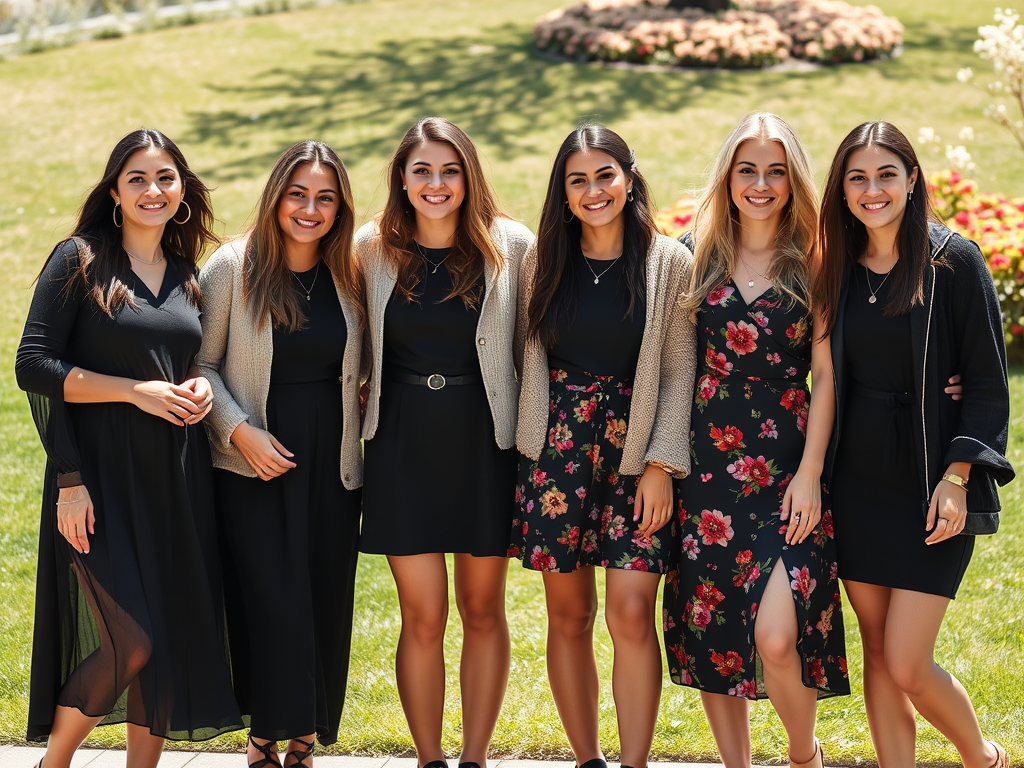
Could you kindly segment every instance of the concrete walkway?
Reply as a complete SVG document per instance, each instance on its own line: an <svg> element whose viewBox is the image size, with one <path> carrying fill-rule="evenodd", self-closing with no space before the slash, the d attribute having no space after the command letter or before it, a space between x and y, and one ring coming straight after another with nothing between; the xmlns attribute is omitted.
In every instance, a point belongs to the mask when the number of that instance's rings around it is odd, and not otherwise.
<svg viewBox="0 0 1024 768"><path fill-rule="evenodd" d="M187 752L166 750L160 762L160 768L245 768L244 754L239 753ZM315 758L315 768L416 768L415 758L339 756L319 756ZM71 764L72 768L125 768L126 762L124 750L80 749ZM0 745L0 768L33 768L45 751L42 747ZM488 768L573 768L572 761L501 760L489 762ZM651 763L651 768L722 768L715 764L677 763ZM457 762L453 759L449 763L454 767Z"/></svg>

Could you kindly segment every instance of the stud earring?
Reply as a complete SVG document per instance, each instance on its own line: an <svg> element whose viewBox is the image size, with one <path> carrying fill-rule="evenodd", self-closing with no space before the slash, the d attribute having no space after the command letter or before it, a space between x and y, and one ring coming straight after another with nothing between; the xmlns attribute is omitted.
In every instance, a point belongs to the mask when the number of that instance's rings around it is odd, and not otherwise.
<svg viewBox="0 0 1024 768"><path fill-rule="evenodd" d="M403 184L402 189L405 191L407 191L407 185L405 184Z"/></svg>

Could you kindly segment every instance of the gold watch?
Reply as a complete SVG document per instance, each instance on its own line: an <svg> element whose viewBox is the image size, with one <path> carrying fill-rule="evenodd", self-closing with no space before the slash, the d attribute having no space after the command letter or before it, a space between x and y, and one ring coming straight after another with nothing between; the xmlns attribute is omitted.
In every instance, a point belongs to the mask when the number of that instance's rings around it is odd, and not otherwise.
<svg viewBox="0 0 1024 768"><path fill-rule="evenodd" d="M965 490L965 493L968 490L967 485L967 480L959 475L952 473L947 473L943 475L942 480L959 486Z"/></svg>

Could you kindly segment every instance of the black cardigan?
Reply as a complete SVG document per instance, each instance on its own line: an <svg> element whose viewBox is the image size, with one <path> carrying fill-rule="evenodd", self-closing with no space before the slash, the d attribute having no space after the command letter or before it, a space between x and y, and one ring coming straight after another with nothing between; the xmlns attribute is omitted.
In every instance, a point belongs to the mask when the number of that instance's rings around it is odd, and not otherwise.
<svg viewBox="0 0 1024 768"><path fill-rule="evenodd" d="M963 534L989 534L998 530L1000 505L995 484L1004 485L1014 478L1014 469L1005 457L1009 420L1009 398L1004 341L999 303L988 267L976 243L936 223L930 224L931 262L924 271L924 301L910 310L916 406L914 410L915 444L921 481L922 514L926 516L932 491L952 462L969 462L972 466L967 499L968 517ZM836 415L826 462L826 476L831 478L841 429L848 382L843 341L844 313L849 285L848 278L841 293L830 341L836 393ZM955 401L943 391L948 378L957 373L962 376L963 400Z"/></svg>

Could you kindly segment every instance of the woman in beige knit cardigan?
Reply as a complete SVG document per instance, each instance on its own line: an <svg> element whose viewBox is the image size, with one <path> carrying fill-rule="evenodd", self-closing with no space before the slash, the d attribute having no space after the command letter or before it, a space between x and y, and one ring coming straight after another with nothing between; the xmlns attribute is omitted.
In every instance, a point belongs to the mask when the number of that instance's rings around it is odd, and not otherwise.
<svg viewBox="0 0 1024 768"><path fill-rule="evenodd" d="M445 676L443 643L448 614L448 582L445 553L454 553L455 596L465 632L460 665L463 721L460 765L483 766L506 688L511 647L503 604L516 463L513 446L518 393L512 350L517 275L521 258L533 238L528 229L501 216L470 138L443 118L424 118L407 132L389 165L389 197L382 215L356 233L356 251L364 273L372 372L363 435L365 442L364 510L361 551L386 555L397 586L402 618L396 663L398 689L421 767L445 766L441 742Z"/></svg>
<svg viewBox="0 0 1024 768"><path fill-rule="evenodd" d="M204 293L203 342L197 361L215 392L213 411L207 418L213 452L218 507L231 554L226 581L242 595L228 606L236 693L243 712L252 716L247 759L256 768L280 766L276 742L288 741L284 766L310 768L314 737L326 746L336 742L348 671L360 501L359 389L362 340L355 265L352 259L353 205L348 176L336 152L320 142L303 141L280 156L263 191L250 232L218 249L202 270L199 280Z"/></svg>
<svg viewBox="0 0 1024 768"><path fill-rule="evenodd" d="M564 140L552 170L536 245L529 251L521 273L516 349L522 356L522 387L517 442L521 452L512 545L526 567L543 572L548 614L547 665L552 692L577 763L582 768L605 768L598 737L598 682L592 636L597 607L595 567L607 568L606 618L614 646L613 686L623 766L647 766L663 679L654 609L659 585L679 544L672 512L672 479L689 473L689 407L694 379L694 329L678 302L689 279L691 254L682 244L656 233L648 189L624 140L605 127L592 125L578 128Z"/></svg>

